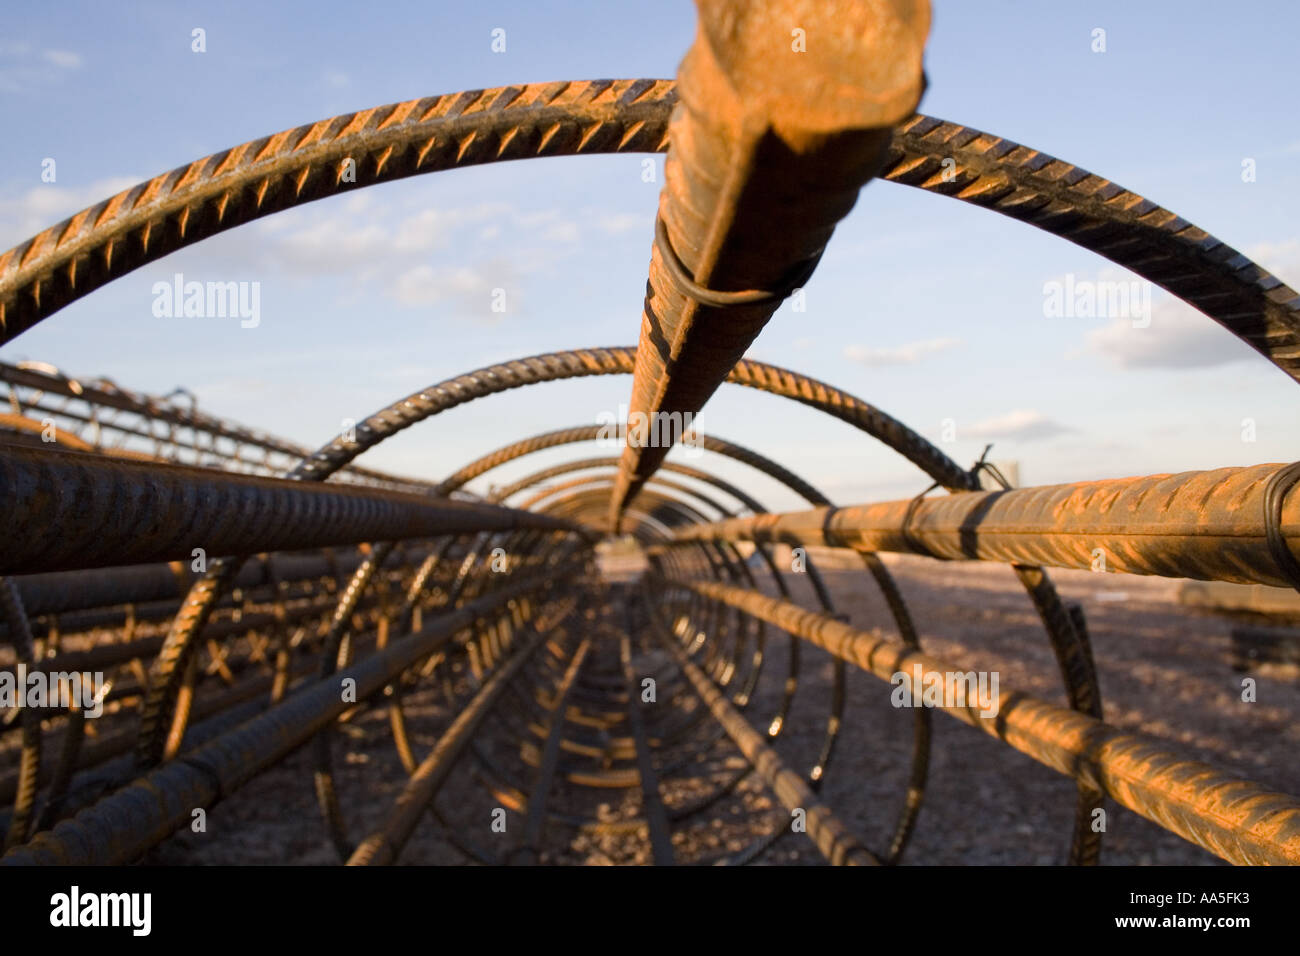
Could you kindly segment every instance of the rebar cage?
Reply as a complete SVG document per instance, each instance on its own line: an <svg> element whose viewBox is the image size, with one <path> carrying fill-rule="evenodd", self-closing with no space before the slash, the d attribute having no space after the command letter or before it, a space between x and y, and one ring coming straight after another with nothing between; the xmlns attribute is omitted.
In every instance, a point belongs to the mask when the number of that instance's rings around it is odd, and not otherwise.
<svg viewBox="0 0 1300 956"><path fill-rule="evenodd" d="M863 184L874 177L948 196L1023 221L1108 258L1205 313L1294 378L1300 376L1300 300L1290 287L1211 235L1119 185L1025 146L919 113L925 3L862 4L831 61L769 72L762 12L724 29L728 4L710 1L678 78L543 83L422 98L322 120L234 147L154 178L82 211L0 256L0 325L5 343L97 288L189 244L281 210L400 178L479 164L547 156L668 152L638 345L541 354L479 369L397 399L315 451L198 412L190 395L137 395L107 380L78 381L40 364L0 365L9 409L0 419L0 501L6 532L0 562L6 678L46 679L50 698L7 710L0 784L6 863L121 863L137 860L254 778L309 743L317 797L339 858L359 865L393 862L426 812L443 821L442 837L478 862L549 861L546 835L622 830L643 840L653 863L674 863L674 829L756 780L783 809L768 832L714 862L756 861L778 840L805 834L830 863L891 864L901 861L925 798L934 710L942 710L1077 783L1067 862L1099 862L1108 800L1235 864L1300 863L1300 803L1186 756L1162 740L1107 724L1083 611L1059 597L1045 568L1090 568L1100 547L1112 572L1288 586L1299 584L1300 501L1288 494L1298 471L1279 464L1046 487L985 489L985 463L967 469L886 412L828 384L743 356L781 302L802 287ZM1002 686L994 699L942 698L915 709L910 772L893 832L868 842L821 799L843 724L850 668L892 682L905 673L911 696L961 670L929 654L882 552L1010 564L1042 621L1064 685L1066 707ZM838 507L803 477L748 447L675 428L725 382L787 398L847 423L906 458L946 494ZM589 454L610 429L585 424L524 438L433 482L359 467L357 457L399 432L476 399L530 385L600 375L633 375L629 418L612 457ZM335 784L334 739L359 713L384 707L405 777L382 823L353 833ZM799 648L813 645L834 659L820 744L796 766L776 751L801 684ZM813 557L824 547L852 556L889 608L888 633L845 620ZM497 843L446 822L434 800L454 767L471 762L485 804L517 819ZM751 467L807 501L807 510L776 514L707 465L664 460L678 440ZM744 758L687 800L665 801L663 784L721 744ZM464 486L509 461L571 445L575 457L477 497ZM403 698L433 690L447 713L428 755L416 754ZM754 706L772 635L789 638L773 711ZM824 96L828 68L839 78L865 53L892 66L858 78L862 98ZM617 822L596 807L610 789L639 795L639 812ZM631 556L631 572L601 570L610 548ZM813 608L795 601L794 573L812 586ZM111 682L91 689L89 673L108 672Z"/></svg>

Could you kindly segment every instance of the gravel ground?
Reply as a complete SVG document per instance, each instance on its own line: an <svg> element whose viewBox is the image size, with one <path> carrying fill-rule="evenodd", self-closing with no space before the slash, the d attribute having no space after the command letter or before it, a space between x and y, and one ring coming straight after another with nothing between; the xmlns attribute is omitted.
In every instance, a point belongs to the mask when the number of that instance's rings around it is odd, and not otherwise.
<svg viewBox="0 0 1300 956"><path fill-rule="evenodd" d="M1300 793L1300 687L1295 670L1276 666L1239 674L1227 663L1231 620L1176 604L1177 582L1081 572L1052 572L1063 598L1082 602L1094 644L1107 722L1161 738L1203 760L1287 793ZM1075 784L973 728L936 714L929 787L904 864L1061 864L1068 846ZM912 609L925 650L962 670L996 670L1002 684L1064 705L1059 673L1035 611L1009 567L888 556L888 563ZM466 753L400 858L405 864L449 864L505 857L523 828L521 789L532 777L545 736L521 691L505 695L501 715L488 718L478 742L492 769ZM205 833L184 832L155 849L148 862L160 864L233 863L331 864L338 861L314 804L311 749L303 749L208 812ZM821 794L844 823L879 853L891 835L909 770L912 712L890 706L890 684L850 669L846 718ZM783 834L758 860L766 864L820 865L822 858L807 837L789 832L789 816L754 778L746 776L730 795L672 827L677 863L709 863L779 831ZM571 864L649 863L645 830L631 823L640 813L640 790L583 788L560 779L548 805L556 815L599 819L599 830L552 822L546 832L542 862ZM391 739L386 709L361 714L337 733L334 750L339 798L354 840L381 824L406 779ZM702 722L658 760L662 791L669 812L744 770L737 749ZM823 738L833 669L828 654L805 647L799 694L776 749L791 768L806 772ZM1109 823L1101 859L1106 864L1216 864L1216 858L1109 802ZM600 682L619 679L615 622L591 615L556 631L536 659L532 674L553 683L583 632L597 636L585 679ZM825 570L840 610L857 626L892 630L887 612L867 573L854 567ZM412 747L421 760L454 714L442 694L431 686L405 698ZM788 642L770 634L768 661L748 715L763 728L779 702ZM698 700L683 691L663 701L668 724L698 716ZM633 661L636 674L671 672L661 652L641 653ZM599 746L610 737L601 726L573 728L570 734ZM476 686L471 674L452 674L461 702ZM560 769L598 767L592 759L565 755ZM1243 676L1257 680L1257 702L1241 701ZM796 599L812 604L807 580L792 576ZM506 833L493 831L493 809L505 809ZM517 730L532 742L521 749Z"/></svg>

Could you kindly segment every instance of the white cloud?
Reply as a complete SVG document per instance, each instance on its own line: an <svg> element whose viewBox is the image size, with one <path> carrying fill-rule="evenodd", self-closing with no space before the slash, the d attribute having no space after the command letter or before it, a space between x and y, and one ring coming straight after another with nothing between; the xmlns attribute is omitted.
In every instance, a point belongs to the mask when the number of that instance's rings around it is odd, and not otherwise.
<svg viewBox="0 0 1300 956"><path fill-rule="evenodd" d="M543 231L541 235L542 240L548 242L559 242L570 243L580 241L580 231L577 224L571 221L563 221L552 224Z"/></svg>
<svg viewBox="0 0 1300 956"><path fill-rule="evenodd" d="M77 53L70 51L55 49L44 50L43 56L46 61L62 69L79 69L82 65L82 57Z"/></svg>
<svg viewBox="0 0 1300 956"><path fill-rule="evenodd" d="M1116 318L1103 327L1089 332L1086 337L1086 349L1122 368L1189 368L1213 366L1248 359L1254 354L1253 349L1237 340L1211 319L1179 300L1167 299L1152 307L1149 326L1135 327L1132 319Z"/></svg>
<svg viewBox="0 0 1300 956"><path fill-rule="evenodd" d="M249 233L241 229L230 235L230 241L217 247L225 257L241 266L263 268L311 278L344 274L385 280L396 290L399 277L407 294L403 301L425 301L420 268L425 265L438 275L446 275L453 262L463 263L480 251L496 257L498 236L510 236L513 251L561 237L554 232L564 226L555 213L525 214L506 202L492 202L460 207L427 208L404 215L399 207L377 201L362 204L358 193L341 206L303 207L253 224ZM545 257L545 246L532 254L519 256L531 262ZM429 263L445 253L448 261L443 269Z"/></svg>
<svg viewBox="0 0 1300 956"><path fill-rule="evenodd" d="M466 267L435 271L431 266L423 265L408 270L397 277L394 289L394 297L402 304L413 306L423 306L432 305L454 297L470 298L481 294L483 307L487 308L491 285L484 273L478 270Z"/></svg>
<svg viewBox="0 0 1300 956"><path fill-rule="evenodd" d="M910 343L899 346L883 348L874 348L857 345L847 346L844 352L845 357L872 367L914 364L927 356L948 350L961 344L961 340L956 338L938 338Z"/></svg>
<svg viewBox="0 0 1300 956"><path fill-rule="evenodd" d="M421 253L448 247L461 230L469 225L511 218L516 213L508 204L499 202L452 209L430 208L401 220L393 230L393 253Z"/></svg>
<svg viewBox="0 0 1300 956"><path fill-rule="evenodd" d="M298 273L315 275L334 272L377 257L393 245L390 234L377 225L372 224L356 228L341 220L330 219L320 221L277 238L276 245L277 265Z"/></svg>
<svg viewBox="0 0 1300 956"><path fill-rule="evenodd" d="M0 92L4 92L29 95L58 84L68 71L80 68L83 62L81 55L71 51L56 49L38 50L25 43L7 42L0 38Z"/></svg>
<svg viewBox="0 0 1300 956"><path fill-rule="evenodd" d="M639 229L646 229L649 236L650 225L644 215L631 213L605 215L598 222L598 227L608 235L617 235L626 233Z"/></svg>
<svg viewBox="0 0 1300 956"><path fill-rule="evenodd" d="M301 207L215 237L180 255L202 257L202 268L244 274L269 274L300 279L350 278L349 293L357 301L383 297L406 309L450 305L464 318L494 322L519 314L526 296L525 277L531 272L549 268L557 257L572 254L570 249L544 240L545 233L563 224L558 211L525 214L509 203L495 201L462 207L422 208L409 213L410 200L399 204L376 197L364 202L360 194L316 207ZM493 289L506 289L506 312L492 312ZM505 259L498 236L508 236L511 259ZM160 264L149 268L174 271L172 264Z"/></svg>
<svg viewBox="0 0 1300 956"><path fill-rule="evenodd" d="M393 279L387 293L401 305L414 308L427 308L433 306L452 306L459 317L490 323L494 323L524 312L524 285L510 261L501 258L481 263L437 268L426 263L406 270ZM505 311L494 311L494 305L500 305Z"/></svg>
<svg viewBox="0 0 1300 956"><path fill-rule="evenodd" d="M1047 439L1074 431L1074 429L1057 423L1036 410L1015 410L1004 415L982 421L960 430L962 437L985 439L1002 439L1020 441L1030 441Z"/></svg>

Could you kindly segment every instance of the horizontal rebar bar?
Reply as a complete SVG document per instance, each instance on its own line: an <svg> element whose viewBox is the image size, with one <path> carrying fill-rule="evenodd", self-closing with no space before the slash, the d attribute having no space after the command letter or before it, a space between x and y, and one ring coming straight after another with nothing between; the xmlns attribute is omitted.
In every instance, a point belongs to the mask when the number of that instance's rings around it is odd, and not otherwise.
<svg viewBox="0 0 1300 956"><path fill-rule="evenodd" d="M997 738L1056 771L1101 790L1127 808L1234 864L1300 864L1300 800L1230 775L1171 750L1165 742L1149 736L1123 731L1085 714L1041 701L1002 685L994 702L967 701L965 706L941 706L946 713ZM679 586L767 621L884 680L894 683L896 674L906 674L913 685L919 667L922 684L969 669L955 667L894 641L776 598L714 582L666 579L664 583Z"/></svg>
<svg viewBox="0 0 1300 956"><path fill-rule="evenodd" d="M192 559L199 548L207 560L225 555L314 548L382 540L399 540L470 531L530 528L579 532L574 523L499 506L400 493L381 489L266 478L178 466L124 462L81 453L0 447L0 526L6 530L5 546L0 552L0 575Z"/></svg>
<svg viewBox="0 0 1300 956"><path fill-rule="evenodd" d="M802 811L807 834L829 862L835 865L879 865L879 860L854 837L800 775L789 769L764 738L726 698L704 672L691 661L685 649L665 632L659 632L662 642L701 700L787 811Z"/></svg>
<svg viewBox="0 0 1300 956"><path fill-rule="evenodd" d="M679 530L678 541L735 540L851 548L863 552L913 553L948 560L972 559L1281 586L1292 585L1271 555L1267 541L1264 501L1266 485L1282 465L1257 466L986 492L969 492L937 497L733 518ZM1300 555L1300 494L1286 499L1278 528L1294 554Z"/></svg>

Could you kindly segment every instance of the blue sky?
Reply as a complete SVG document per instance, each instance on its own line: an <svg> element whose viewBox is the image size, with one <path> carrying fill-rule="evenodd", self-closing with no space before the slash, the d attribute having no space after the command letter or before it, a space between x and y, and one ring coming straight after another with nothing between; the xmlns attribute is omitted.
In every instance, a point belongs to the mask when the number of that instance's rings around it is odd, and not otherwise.
<svg viewBox="0 0 1300 956"><path fill-rule="evenodd" d="M547 159L432 174L320 202L227 232L138 271L67 308L0 350L0 358L50 361L73 376L107 375L127 387L160 392L187 385L205 409L315 446L401 395L479 365L557 348L635 344L659 183L642 182L640 156ZM807 312L778 311L750 354L841 385L940 442L948 418L957 436L941 447L966 464L991 440L994 458L1019 461L1023 483L1034 484L1300 458L1295 383L1209 320L1154 291L1151 328L1134 330L1125 319L1044 317L1043 284L1071 273L1081 281L1134 278L1103 259L1018 222L900 185L873 183L839 229L807 291ZM0 48L0 248L11 247L45 226L142 179L252 138L355 109L455 90L558 79L672 75L694 32L691 2L637 3L288 3L23 5L9 12ZM935 0L922 111L1020 141L1101 174L1162 204L1252 256L1294 287L1300 280L1300 133L1295 129L1293 41L1300 13L1292 3L1100 2L1085 4ZM791 403L725 385L698 420L703 431L754 446L845 502L908 496L929 483L909 464L838 423ZM397 437L365 457L366 464L434 478L512 439L560 426L590 424L628 399L628 376L534 387L463 407ZM262 322L253 330L231 320L155 318L151 285L179 271L189 279L260 282ZM717 465L772 507L794 507L794 499L740 466ZM496 481L578 453L573 448L492 473ZM508 289L508 312L490 312L490 289ZM190 52L192 28L206 30L207 52ZM41 182L42 159L56 159L57 182ZM506 30L506 52L491 52L491 30ZM1106 30L1106 52L1093 53L1093 29ZM1245 158L1255 160L1256 182L1241 181ZM1242 441L1242 420L1255 421L1255 442Z"/></svg>

